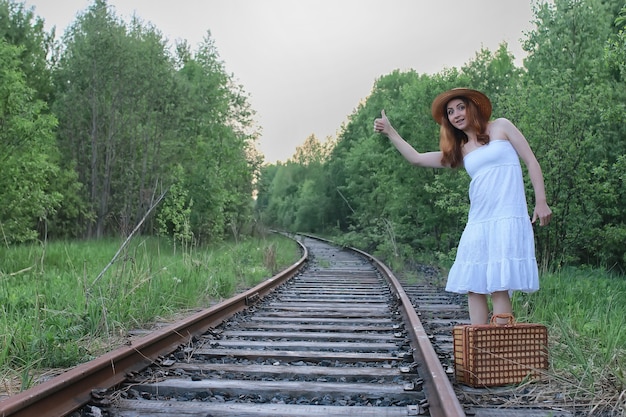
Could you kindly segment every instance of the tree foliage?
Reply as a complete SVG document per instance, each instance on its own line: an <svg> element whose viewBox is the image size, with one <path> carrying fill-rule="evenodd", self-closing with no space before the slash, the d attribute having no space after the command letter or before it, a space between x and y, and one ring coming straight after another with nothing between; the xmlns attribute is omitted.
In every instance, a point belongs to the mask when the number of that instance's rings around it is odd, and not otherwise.
<svg viewBox="0 0 626 417"><path fill-rule="evenodd" d="M324 166L328 158L332 142L328 141L321 143L314 135L310 135L301 146L297 147L294 157L285 164L280 163L276 166L270 166L262 168L257 195L256 209L263 223L284 228L286 224L293 230L306 230L310 232L320 232L328 228L326 213L331 203L327 196L329 184L320 178L325 177Z"/></svg>
<svg viewBox="0 0 626 417"><path fill-rule="evenodd" d="M2 166L0 174L0 235L5 244L30 240L36 237L38 224L44 223L55 213L63 197L56 191L53 182L62 175L58 165L59 154L54 139L55 118L46 112L46 104L35 97L35 92L28 84L21 59L22 49L7 43L6 38L0 39L0 162Z"/></svg>
<svg viewBox="0 0 626 417"><path fill-rule="evenodd" d="M0 134L3 169L0 175L0 222L6 243L53 237L76 237L97 238L118 234L127 235L141 222L144 233L166 233L177 241L199 243L219 240L228 234L241 234L252 221L254 179L263 161L254 145L258 134L246 93L225 70L209 32L194 51L185 41L172 46L157 28L134 16L129 23L120 19L106 0L93 0L57 42L54 32L44 33L43 21L21 3L0 0L0 104ZM170 193L156 210L151 210L157 200L167 189Z"/></svg>
<svg viewBox="0 0 626 417"><path fill-rule="evenodd" d="M335 146L316 177L308 177L305 182L293 175L304 165L276 165L262 171L272 176L261 180L269 195L263 195L263 202L275 202L261 206L261 213L276 225L290 230L342 232L345 240L387 256L420 254L446 262L451 262L468 213L467 195L468 177L464 171L417 169L411 167L387 141L372 131L372 122L383 109L401 135L419 151L437 150L437 127L430 115L430 104L437 93L453 87L465 86L482 90L492 99L495 117L508 117L524 132L543 169L549 202L554 212L554 221L548 228L535 228L538 256L543 267L554 268L567 264L590 264L625 270L626 260L623 239L626 234L625 220L624 163L626 152L626 133L623 122L626 99L624 84L624 4L601 0L557 0L534 4L534 29L525 35L524 48L527 53L521 68L504 42L495 52L483 48L461 68L448 68L432 75L395 71L377 79L370 96L352 115L338 136ZM535 204L532 186L527 178L527 193L530 208ZM294 213L305 212L310 223L296 223ZM285 186L285 178L293 178L289 186ZM302 192L317 193L303 198ZM324 219L322 223L311 222L317 218ZM280 209L291 204L289 211Z"/></svg>
<svg viewBox="0 0 626 417"><path fill-rule="evenodd" d="M51 80L50 64L54 59L55 55L54 44L54 31L48 33L44 31L44 21L35 15L32 9L27 9L25 5L7 0L0 0L0 35L5 42L18 47L19 69L23 72L25 83L31 88L35 98L48 102L53 91Z"/></svg>

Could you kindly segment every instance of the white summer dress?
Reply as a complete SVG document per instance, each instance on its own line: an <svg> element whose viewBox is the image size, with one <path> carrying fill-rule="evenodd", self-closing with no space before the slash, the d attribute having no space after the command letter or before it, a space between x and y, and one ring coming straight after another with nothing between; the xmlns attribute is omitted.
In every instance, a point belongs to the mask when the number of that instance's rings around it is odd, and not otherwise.
<svg viewBox="0 0 626 417"><path fill-rule="evenodd" d="M534 235L527 207L522 171L519 157L509 140L492 140L487 144L476 149L464 157L464 167L472 179L469 188L470 208L467 223L459 242L456 259L448 275L446 290L457 293L471 292L485 294L503 290L533 292L539 289L538 269L535 254Z"/></svg>

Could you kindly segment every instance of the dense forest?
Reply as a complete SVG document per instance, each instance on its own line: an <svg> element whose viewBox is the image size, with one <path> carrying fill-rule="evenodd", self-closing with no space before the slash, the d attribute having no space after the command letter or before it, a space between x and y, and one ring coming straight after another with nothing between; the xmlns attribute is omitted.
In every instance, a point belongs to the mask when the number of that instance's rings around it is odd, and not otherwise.
<svg viewBox="0 0 626 417"><path fill-rule="evenodd" d="M168 236L180 242L208 243L251 232L258 223L285 230L340 236L343 242L366 249L389 259L422 257L446 264L452 258L467 215L467 174L463 171L413 169L383 137L373 132L373 121L383 108L399 132L420 151L436 150L439 130L429 113L431 100L442 90L462 86L480 89L492 99L495 117L508 117L523 131L542 166L554 222L547 228L536 228L537 252L543 268L554 269L564 265L592 265L623 272L626 267L626 123L626 10L624 0L557 0L534 3L534 29L525 35L523 65L519 66L504 42L497 51L481 50L461 68L444 68L437 74L396 71L374 80L371 93L349 116L336 138L322 142L314 136L292 139L303 143L290 161L265 166L255 146L259 134L245 89L226 70L208 30L203 42L194 48L184 41L171 46L158 29L138 19L124 23L104 0L94 0L61 36L45 31L42 19L18 1L0 0L0 164L0 234L5 245L49 239L85 239L128 235L140 225L142 233Z"/></svg>
<svg viewBox="0 0 626 417"><path fill-rule="evenodd" d="M118 18L105 0L95 0L72 24L60 38L43 30L43 20L21 2L0 0L0 142L0 202L0 230L4 244L10 244L47 239L85 239L127 235L140 224L144 233L167 235L179 241L199 243L217 241L226 235L239 234L252 221L254 176L263 160L254 146L258 135L245 91L225 70L209 32L195 51L185 41L171 46L158 29L137 19L127 23Z"/></svg>
<svg viewBox="0 0 626 417"><path fill-rule="evenodd" d="M436 74L397 71L378 77L367 100L355 109L334 141L321 141L313 136L307 138L290 161L262 167L256 208L262 221L279 228L338 236L346 244L364 248L386 259L425 259L445 265L453 259L469 206L467 192L469 178L464 170L439 170L416 168L407 163L386 138L373 132L373 121L383 109L400 134L419 151L438 150L438 126L431 117L430 106L435 95L454 87L471 87L485 92L494 103L493 117L506 117L518 126L528 140L542 167L546 183L548 202L553 211L553 220L549 227L535 227L537 255L543 270L555 270L565 265L592 266L623 273L626 267L626 41L625 33L626 3L622 0L556 0L534 4L534 28L522 39L525 56L520 68L504 42L497 51L481 50L461 68L445 68ZM529 207L534 207L532 187L526 174Z"/></svg>

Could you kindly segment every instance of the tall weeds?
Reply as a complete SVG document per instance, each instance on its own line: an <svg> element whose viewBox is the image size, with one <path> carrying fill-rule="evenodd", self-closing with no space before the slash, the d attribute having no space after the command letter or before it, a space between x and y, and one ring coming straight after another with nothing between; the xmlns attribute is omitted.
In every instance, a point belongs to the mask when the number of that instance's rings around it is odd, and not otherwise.
<svg viewBox="0 0 626 417"><path fill-rule="evenodd" d="M103 274L99 275L120 248L120 241L115 240L92 242L49 242L44 245L25 245L0 248L0 374L5 386L15 386L15 381L19 381L19 389L28 388L33 382L32 375L48 368L65 368L93 358L122 343L130 329L147 326L186 310L206 307L232 295L237 290L252 286L274 274L276 269L291 265L300 255L297 244L283 237L274 235L264 238L240 239L237 244L225 244L210 248L188 248L183 254L166 241L153 238L134 238ZM274 253L274 264L267 265L267 251Z"/></svg>
<svg viewBox="0 0 626 417"><path fill-rule="evenodd" d="M521 321L545 323L549 328L550 354L553 376L565 387L571 389L571 395L580 401L585 400L606 410L615 407L626 407L626 278L597 270L571 268L552 274L544 274L541 279L541 290L532 294L516 294L514 301L514 310Z"/></svg>

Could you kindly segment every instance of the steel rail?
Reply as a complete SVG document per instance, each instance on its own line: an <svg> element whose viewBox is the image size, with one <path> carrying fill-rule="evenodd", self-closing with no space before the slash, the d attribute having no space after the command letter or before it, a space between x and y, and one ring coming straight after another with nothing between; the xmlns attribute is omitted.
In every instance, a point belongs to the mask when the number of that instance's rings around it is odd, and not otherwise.
<svg viewBox="0 0 626 417"><path fill-rule="evenodd" d="M433 347L429 337L424 328L408 296L399 281L388 267L372 255L355 248L349 248L370 260L387 280L400 305L400 309L405 320L411 338L419 347L413 350L413 356L416 363L423 365L423 371L430 377L424 378L424 384L429 404L429 412L432 417L466 417L465 412L455 393L451 383Z"/></svg>
<svg viewBox="0 0 626 417"><path fill-rule="evenodd" d="M254 287L232 298L201 311L181 321L154 332L125 346L76 367L47 381L0 401L0 416L5 417L57 417L67 415L88 403L94 390L111 388L123 381L129 373L138 372L158 360L161 355L169 353L177 347L190 341L194 336L199 335L216 326L228 318L264 297L296 274L308 259L308 251L302 243L298 241L303 255L298 261L286 269Z"/></svg>

